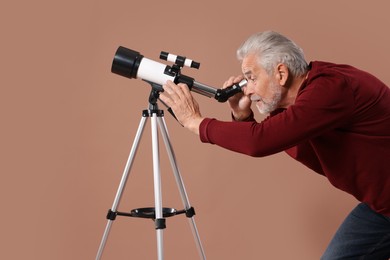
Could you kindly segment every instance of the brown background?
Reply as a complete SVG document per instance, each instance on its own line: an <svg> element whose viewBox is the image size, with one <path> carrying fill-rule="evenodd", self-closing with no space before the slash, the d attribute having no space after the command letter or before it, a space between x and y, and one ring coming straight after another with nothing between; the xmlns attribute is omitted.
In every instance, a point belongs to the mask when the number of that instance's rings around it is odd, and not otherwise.
<svg viewBox="0 0 390 260"><path fill-rule="evenodd" d="M390 78L388 62L390 41L387 1L249 1L153 1L58 1L38 0L2 2L0 10L1 44L0 52L1 76L1 204L0 259L94 259L106 224L105 216L113 201L141 116L141 111L146 108L150 87L140 80L131 80L112 74L110 68L115 49L120 45L139 51L148 58L159 61L159 53L164 50L191 58L202 63L199 71L186 68L182 72L207 85L218 87L230 76L240 74L240 68L234 52L244 39L254 32L272 29L292 37L305 51L307 60L323 60L351 64L371 72L389 85ZM340 222L356 203L354 198L335 189L324 179L281 153L267 158L251 158L199 142L198 137L186 131L167 113L165 117L174 149L190 201L197 211L196 222L208 259L318 259ZM151 220L119 218L114 223L102 259L156 259L156 236ZM123 211L153 205L153 193L150 121L144 133L119 210ZM183 215L169 219L164 234L166 259L199 259L188 223ZM162 145L161 160L164 206L182 208L181 200ZM228 106L195 94L204 115L229 121Z"/></svg>

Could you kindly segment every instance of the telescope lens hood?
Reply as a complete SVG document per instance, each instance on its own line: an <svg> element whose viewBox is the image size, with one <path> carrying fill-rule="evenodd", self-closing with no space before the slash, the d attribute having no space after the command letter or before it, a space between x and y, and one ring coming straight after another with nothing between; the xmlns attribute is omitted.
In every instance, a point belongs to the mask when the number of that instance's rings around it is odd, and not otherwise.
<svg viewBox="0 0 390 260"><path fill-rule="evenodd" d="M120 46L117 50L114 57L111 69L111 72L128 78L136 78L137 76L138 69L141 61L143 57L139 52Z"/></svg>

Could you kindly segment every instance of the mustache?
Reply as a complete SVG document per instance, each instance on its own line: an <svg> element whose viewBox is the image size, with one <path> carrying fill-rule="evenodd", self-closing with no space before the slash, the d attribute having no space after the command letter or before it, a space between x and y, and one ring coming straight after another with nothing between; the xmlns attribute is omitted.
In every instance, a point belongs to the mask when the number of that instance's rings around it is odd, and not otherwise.
<svg viewBox="0 0 390 260"><path fill-rule="evenodd" d="M273 106L275 102L275 100L266 100L261 97L261 96L254 94L250 97L250 99L251 101L256 103L257 102L261 101L265 106Z"/></svg>
<svg viewBox="0 0 390 260"><path fill-rule="evenodd" d="M251 94L250 99L252 102L263 101L263 99L259 96L255 94L253 95L252 96Z"/></svg>

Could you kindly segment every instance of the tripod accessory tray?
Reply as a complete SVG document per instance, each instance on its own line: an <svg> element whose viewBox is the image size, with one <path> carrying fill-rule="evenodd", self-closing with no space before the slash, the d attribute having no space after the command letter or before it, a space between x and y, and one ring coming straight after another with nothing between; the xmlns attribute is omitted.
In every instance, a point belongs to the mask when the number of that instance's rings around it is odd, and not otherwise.
<svg viewBox="0 0 390 260"><path fill-rule="evenodd" d="M165 219L157 219L157 221L155 215L155 208L153 207L147 207L143 208L139 208L131 210L130 213L117 211L115 212L110 209L107 214L106 218L109 220L115 220L117 216L123 216L141 218L147 218L152 219L156 220L156 224L156 229L162 229L166 228L165 221ZM163 217L166 218L175 216L181 214L185 214L187 218L192 218L195 214L195 209L192 207L186 210L185 209L181 210L177 210L173 208L171 208L163 207L162 209Z"/></svg>
<svg viewBox="0 0 390 260"><path fill-rule="evenodd" d="M155 219L155 208L153 207L148 207L146 208L140 208L131 210L131 213L130 213L132 217L146 218L150 218ZM170 217L181 214L185 213L187 217L191 218L194 214L195 216L195 211L193 207L192 207L187 210L177 210L173 208L169 208L163 207L162 209L163 215L163 217Z"/></svg>

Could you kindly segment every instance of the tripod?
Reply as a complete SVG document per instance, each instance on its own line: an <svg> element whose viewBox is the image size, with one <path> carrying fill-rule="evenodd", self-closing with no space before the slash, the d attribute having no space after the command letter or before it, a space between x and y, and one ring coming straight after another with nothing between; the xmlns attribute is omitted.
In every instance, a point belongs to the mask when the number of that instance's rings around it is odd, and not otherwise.
<svg viewBox="0 0 390 260"><path fill-rule="evenodd" d="M195 222L194 218L195 212L194 208L190 206L188 198L176 161L172 146L167 132L167 128L164 119L164 115L163 111L158 109L157 103L159 91L153 88L150 94L149 101L149 109L143 111L142 117L122 176L112 207L108 212L107 217L107 224L97 253L96 260L100 260L112 225L117 216L122 216L154 219L157 239L157 252L158 260L164 260L163 243L163 231L166 227L166 217L171 217L180 214L185 214L189 220L199 255L201 259L205 260L206 258ZM149 117L151 117L151 128L152 142L153 164L154 190L155 208L143 208L133 209L130 213L117 211L135 156L137 151L138 147L146 122ZM161 181L159 155L158 126L163 138L171 165L184 207L184 210L178 210L171 208L162 208L161 185Z"/></svg>

